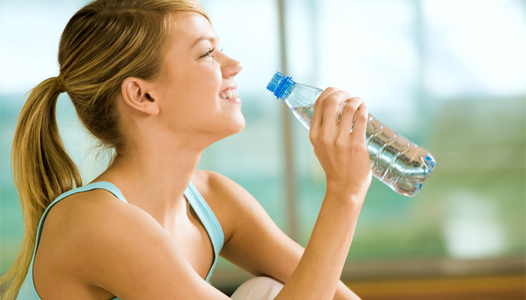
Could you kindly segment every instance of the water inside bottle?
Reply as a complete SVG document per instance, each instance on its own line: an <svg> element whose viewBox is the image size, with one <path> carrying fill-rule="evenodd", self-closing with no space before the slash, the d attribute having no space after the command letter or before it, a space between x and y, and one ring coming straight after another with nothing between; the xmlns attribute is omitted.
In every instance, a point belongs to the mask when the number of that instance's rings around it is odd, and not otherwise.
<svg viewBox="0 0 526 300"><path fill-rule="evenodd" d="M429 152L408 140L379 121L369 114L369 117L366 130L366 143L370 156L373 175L385 184L400 194L407 196L412 196L416 195L436 165L435 161ZM291 110L298 120L308 129L310 128L314 108L314 104L298 107L292 107ZM346 104L342 104L339 111L338 120L341 115L342 108Z"/></svg>
<svg viewBox="0 0 526 300"><path fill-rule="evenodd" d="M311 120L312 120L313 112L315 104L310 104L310 105L299 107L292 107L291 109L293 113L296 117L306 128L310 130ZM344 107L347 103L345 102L339 105L339 107L337 120L339 121Z"/></svg>
<svg viewBox="0 0 526 300"><path fill-rule="evenodd" d="M313 114L314 107L314 104L302 107L295 107L291 108L291 109L293 113L296 117L306 128L310 130L311 122Z"/></svg>

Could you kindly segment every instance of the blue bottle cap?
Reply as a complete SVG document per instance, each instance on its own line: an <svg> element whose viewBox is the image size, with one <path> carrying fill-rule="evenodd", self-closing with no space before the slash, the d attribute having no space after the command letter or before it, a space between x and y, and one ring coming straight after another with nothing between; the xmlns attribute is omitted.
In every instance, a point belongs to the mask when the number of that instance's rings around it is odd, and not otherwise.
<svg viewBox="0 0 526 300"><path fill-rule="evenodd" d="M288 88L295 84L295 83L291 78L291 77L286 76L279 72L276 72L270 81L267 86L267 90L271 91L278 98L282 98L283 100L283 97Z"/></svg>

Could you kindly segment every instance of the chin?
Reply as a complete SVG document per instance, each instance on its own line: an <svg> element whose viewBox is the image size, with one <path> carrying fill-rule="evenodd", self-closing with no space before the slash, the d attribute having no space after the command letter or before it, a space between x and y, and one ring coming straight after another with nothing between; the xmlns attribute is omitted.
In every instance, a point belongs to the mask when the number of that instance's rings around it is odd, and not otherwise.
<svg viewBox="0 0 526 300"><path fill-rule="evenodd" d="M210 136L212 139L211 143L214 143L224 139L242 131L245 126L245 121L243 117L235 122L232 122L226 126L221 128L217 128L214 132L210 132Z"/></svg>
<svg viewBox="0 0 526 300"><path fill-rule="evenodd" d="M223 131L225 133L224 134L220 139L220 140L228 137L231 136L240 132L244 129L245 125L245 120L243 116L242 115L234 120L236 121L229 124L229 125L228 129Z"/></svg>
<svg viewBox="0 0 526 300"><path fill-rule="evenodd" d="M245 121L244 116L240 114L240 115L237 119L236 117L236 122L234 123L232 127L232 131L230 135L235 134L240 132L244 129L245 125Z"/></svg>

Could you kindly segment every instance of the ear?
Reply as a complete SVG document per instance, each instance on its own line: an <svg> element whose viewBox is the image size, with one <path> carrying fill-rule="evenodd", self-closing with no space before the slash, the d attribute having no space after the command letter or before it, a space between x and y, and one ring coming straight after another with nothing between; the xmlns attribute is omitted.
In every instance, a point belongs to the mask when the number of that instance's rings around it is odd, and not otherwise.
<svg viewBox="0 0 526 300"><path fill-rule="evenodd" d="M158 103L148 90L150 83L138 78L129 77L125 79L122 84L121 89L122 98L127 105L136 110L149 115L157 115L159 112L159 107Z"/></svg>

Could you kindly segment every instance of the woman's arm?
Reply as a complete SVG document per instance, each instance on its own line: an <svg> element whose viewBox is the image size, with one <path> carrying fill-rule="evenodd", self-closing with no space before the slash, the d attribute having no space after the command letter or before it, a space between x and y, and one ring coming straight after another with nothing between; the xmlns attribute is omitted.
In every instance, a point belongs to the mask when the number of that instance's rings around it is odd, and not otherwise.
<svg viewBox="0 0 526 300"><path fill-rule="evenodd" d="M360 299L338 280L354 231L357 218L370 181L370 167L369 158L365 145L365 122L368 111L364 107L360 110L355 128L356 141L352 139L353 135L349 134L355 112L361 102L358 98L347 106L339 125L336 120L336 111L339 103L349 98L348 94L334 90L327 90L317 103L311 136L318 157L327 174L327 193L309 244L306 251L281 232L251 195L236 184L218 175L212 177L223 184L214 183L210 186L224 186L226 192L220 198L234 200L229 207L235 207L230 213L232 218L236 221L232 235L225 245L221 255L254 275L266 275L287 283L284 292L293 295L307 291L314 300L325 296L310 293L320 286L320 293L325 294L324 289L335 290L337 294L332 293L336 299ZM323 127L320 120L325 107L333 113L328 113ZM298 291L289 288L295 285L295 281L300 282L297 286ZM333 287L324 283L332 281ZM297 274L296 280L290 275Z"/></svg>
<svg viewBox="0 0 526 300"><path fill-rule="evenodd" d="M203 181L194 181L200 191L209 202L220 221L225 232L226 242L220 254L223 257L244 270L255 276L266 276L274 278L284 283L288 281L300 261L305 249L282 232L255 198L239 184L220 174L208 171L201 172ZM360 298L341 282L338 285L334 299L345 300L355 300ZM228 225L223 223L228 221Z"/></svg>
<svg viewBox="0 0 526 300"><path fill-rule="evenodd" d="M344 264L352 239L360 210L371 181L370 161L365 142L365 131L368 113L367 108L359 98L353 98L347 93L334 89L327 89L320 96L315 105L310 133L310 137L316 155L326 173L327 185L327 191L317 220L310 239L300 262L281 292L275 299L286 299L293 295L305 299L332 299L335 294ZM338 122L337 116L338 106L345 101L348 101Z"/></svg>
<svg viewBox="0 0 526 300"><path fill-rule="evenodd" d="M162 299L166 298L183 299L221 299L228 300L229 298L203 280L193 269L183 256L172 239L160 225L149 215L140 209L122 202L106 191L97 190L73 195L70 200L77 202L73 210L69 211L67 221L62 226L67 229L62 236L63 243L56 249L61 249L59 254L62 258L61 262L64 268L64 274L86 286L99 288L109 292L123 300L134 299ZM296 296L289 293L287 299L303 299L301 294ZM286 261L287 255L280 257Z"/></svg>

